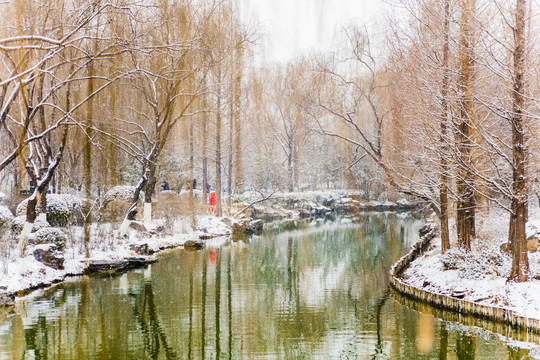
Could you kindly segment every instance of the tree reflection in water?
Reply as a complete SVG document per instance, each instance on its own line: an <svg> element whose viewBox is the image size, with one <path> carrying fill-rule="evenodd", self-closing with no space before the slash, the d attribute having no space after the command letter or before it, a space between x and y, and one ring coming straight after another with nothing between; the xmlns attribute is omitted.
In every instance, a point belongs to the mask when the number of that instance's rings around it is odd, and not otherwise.
<svg viewBox="0 0 540 360"><path fill-rule="evenodd" d="M168 341L167 336L160 323L159 316L154 300L152 281L144 281L144 291L139 295L131 294L132 299L131 303L134 317L141 331L143 336L144 352L144 356L153 359L158 359L160 353L162 349L165 353L166 359L177 359L176 351L170 346Z"/></svg>
<svg viewBox="0 0 540 360"><path fill-rule="evenodd" d="M31 299L19 300L15 312L0 324L0 359L75 359L79 358L116 359L313 358L432 359L528 359L538 355L539 351L525 349L479 327L460 325L461 318L448 318L440 314L403 301L388 289L388 271L391 265L410 248L422 223L411 218L399 218L392 214L366 215L343 226L333 222L295 223L290 232L279 229L244 243L227 243L219 249L208 248L198 252L175 251L161 255L159 261L146 271L138 270L118 276L83 278L76 282L64 284Z"/></svg>

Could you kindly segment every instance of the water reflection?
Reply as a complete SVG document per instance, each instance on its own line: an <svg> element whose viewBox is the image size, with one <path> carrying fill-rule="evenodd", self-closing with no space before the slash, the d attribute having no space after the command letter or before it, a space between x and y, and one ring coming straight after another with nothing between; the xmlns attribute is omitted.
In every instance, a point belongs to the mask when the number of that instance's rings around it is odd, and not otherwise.
<svg viewBox="0 0 540 360"><path fill-rule="evenodd" d="M501 335L504 331L491 332L477 327L464 325L430 309L398 299L388 286L388 269L416 240L421 221L379 213L340 225L340 221L286 224L289 231L277 228L247 243L232 243L220 248L209 248L199 252L173 251L161 257L160 262L146 269L106 278L83 278L18 302L13 314L0 323L0 359L74 359L78 358L117 359L282 359L342 358L391 359L530 359L539 355L537 348L516 335L521 342L512 341Z"/></svg>

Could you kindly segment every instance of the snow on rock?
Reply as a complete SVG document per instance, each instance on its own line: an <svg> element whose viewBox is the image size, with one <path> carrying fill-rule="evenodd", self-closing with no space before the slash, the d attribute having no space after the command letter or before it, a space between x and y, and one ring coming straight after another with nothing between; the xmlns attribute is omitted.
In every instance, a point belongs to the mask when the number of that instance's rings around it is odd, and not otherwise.
<svg viewBox="0 0 540 360"><path fill-rule="evenodd" d="M404 206L410 206L412 203L409 201L405 199L399 199L396 203L397 205Z"/></svg>
<svg viewBox="0 0 540 360"><path fill-rule="evenodd" d="M0 206L0 226L2 226L9 225L13 219L14 217L10 210L6 207L2 206Z"/></svg>
<svg viewBox="0 0 540 360"><path fill-rule="evenodd" d="M5 288L8 293L12 293L22 290L48 285L56 281L62 280L68 274L82 273L84 266L77 261L70 260L65 262L63 270L54 269L43 264L36 260L33 255L34 248L30 248L28 252L28 256L21 258L17 258L8 264L7 271L3 272L0 278L0 287Z"/></svg>
<svg viewBox="0 0 540 360"><path fill-rule="evenodd" d="M538 236L540 233L540 219L532 219L527 223L526 228L526 234L527 238L531 237L532 236Z"/></svg>

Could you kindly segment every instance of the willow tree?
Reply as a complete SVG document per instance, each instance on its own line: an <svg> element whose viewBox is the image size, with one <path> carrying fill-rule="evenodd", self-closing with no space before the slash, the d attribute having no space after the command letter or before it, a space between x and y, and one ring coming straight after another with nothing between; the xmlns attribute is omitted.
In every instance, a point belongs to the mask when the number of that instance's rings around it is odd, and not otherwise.
<svg viewBox="0 0 540 360"><path fill-rule="evenodd" d="M5 129L12 144L11 151L1 159L0 170L2 170L19 156L29 142L33 141L36 137L25 139L30 124L43 107L47 107L59 90L67 86L69 76L74 77L65 67L73 60L66 56L66 49L71 49L79 64L84 61L91 62L93 53L86 53L86 61L81 56L86 50L83 43L90 37L86 32L98 15L111 10L111 4L96 4L82 3L73 8L52 0L47 7L39 6L31 2L27 3L17 1L4 4L0 4L5 22L0 40L0 55L3 61L0 71L0 124ZM42 94L40 104L29 104L34 93L32 88L36 82L42 82L47 74L61 76L53 86L39 90ZM22 114L15 115L23 120L19 123L12 121L15 117L10 115L19 103L23 109ZM60 19L71 23L68 28ZM80 69L75 65L75 70Z"/></svg>
<svg viewBox="0 0 540 360"><path fill-rule="evenodd" d="M241 102L242 76L244 64L244 40L234 24L231 29L233 40L233 48L230 55L231 69L230 73L229 96L229 139L227 168L228 172L227 183L227 187L228 197L227 201L229 208L232 204L232 197L233 193L242 181L241 161L242 151L241 120Z"/></svg>
<svg viewBox="0 0 540 360"><path fill-rule="evenodd" d="M133 70L133 75L127 83L132 98L137 98L138 102L126 104L126 115L118 119L122 126L114 133L103 134L111 139L138 162L140 166L140 177L133 195L132 204L121 228L121 235L124 234L130 221L134 219L140 192L144 192L144 222L151 222L152 198L155 189L157 168L161 154L170 139L171 132L179 121L190 115L191 105L200 93L194 85L195 74L198 69L196 53L199 49L198 19L190 2L185 1L172 4L165 1L157 1L154 6L147 6L137 24L140 28L134 29L133 37L142 34L133 44L126 59L127 67Z"/></svg>
<svg viewBox="0 0 540 360"><path fill-rule="evenodd" d="M347 142L367 156L378 168L379 173L391 187L401 193L424 201L438 212L433 186L425 186L424 173L415 171L418 167L410 163L395 164L390 161L389 155L395 151L394 145L388 142L386 136L391 118L389 100L391 93L388 89L392 87L391 66L387 66L378 56L377 47L373 42L375 37L369 35L364 25L353 24L344 29L344 34L347 50L345 54L335 53L317 62L318 70L324 77L317 91L317 97L312 99L313 105L323 110L324 116L316 119L319 126L319 132Z"/></svg>
<svg viewBox="0 0 540 360"><path fill-rule="evenodd" d="M301 162L300 154L309 138L311 131L307 123L308 115L305 109L305 100L311 90L311 68L309 63L303 59L289 64L283 69L276 69L271 80L272 88L268 100L271 104L270 108L274 110L269 120L272 127L272 135L284 154L284 161L287 175L286 188L289 192L295 191L299 186L299 178Z"/></svg>
<svg viewBox="0 0 540 360"><path fill-rule="evenodd" d="M243 40L238 38L239 33L235 30L238 21L231 2L219 4L217 11L209 16L205 36L203 40L207 51L205 55L210 65L207 80L208 90L207 103L214 116L214 151L215 173L216 201L215 216L222 216L223 166L223 152L224 140L222 134L224 125L228 117L230 122L229 135L231 146L234 130L234 118L236 111L234 100L234 94L227 96L227 90L234 92L235 74L239 69L239 65L235 59L235 54L238 42ZM226 104L230 105L228 110ZM232 155L232 149L229 149Z"/></svg>

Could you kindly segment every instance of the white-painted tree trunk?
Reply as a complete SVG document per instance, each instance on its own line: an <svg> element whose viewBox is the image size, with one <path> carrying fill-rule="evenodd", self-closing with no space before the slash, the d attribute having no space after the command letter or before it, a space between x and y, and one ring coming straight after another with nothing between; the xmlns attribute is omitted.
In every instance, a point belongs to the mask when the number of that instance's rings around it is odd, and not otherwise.
<svg viewBox="0 0 540 360"><path fill-rule="evenodd" d="M37 217L37 219L38 219L42 220L47 221L46 217L46 213L41 212Z"/></svg>
<svg viewBox="0 0 540 360"><path fill-rule="evenodd" d="M34 224L27 221L26 221L24 225L23 229L19 237L19 249L20 257L23 257L25 254L29 236L31 232L33 225Z"/></svg>
<svg viewBox="0 0 540 360"><path fill-rule="evenodd" d="M145 201L144 205L144 209L143 222L146 224L150 224L152 220L152 204L150 203L146 203Z"/></svg>
<svg viewBox="0 0 540 360"><path fill-rule="evenodd" d="M126 235L128 229L131 223L131 220L129 220L126 218L125 218L120 228L119 233L119 237L122 238Z"/></svg>

